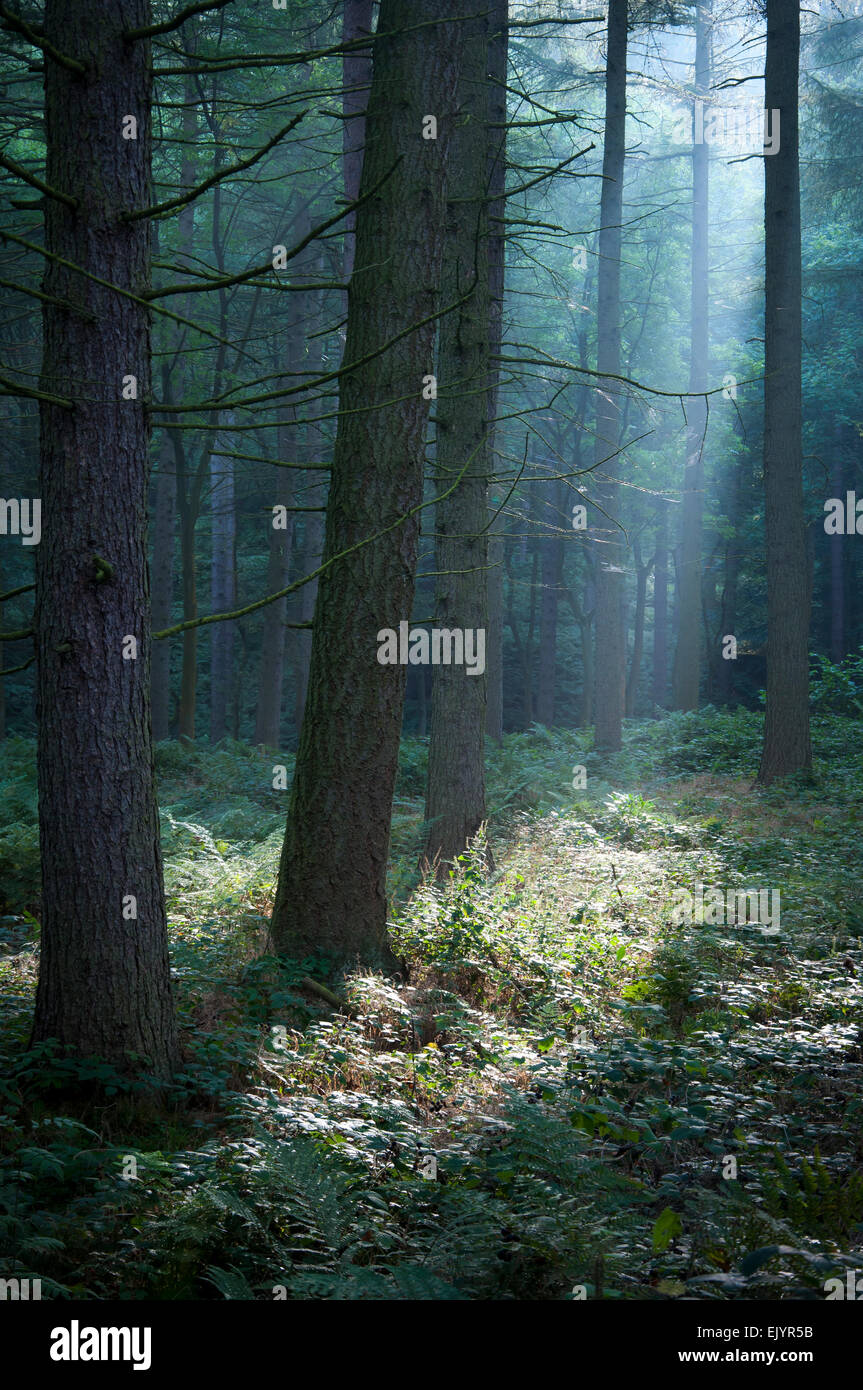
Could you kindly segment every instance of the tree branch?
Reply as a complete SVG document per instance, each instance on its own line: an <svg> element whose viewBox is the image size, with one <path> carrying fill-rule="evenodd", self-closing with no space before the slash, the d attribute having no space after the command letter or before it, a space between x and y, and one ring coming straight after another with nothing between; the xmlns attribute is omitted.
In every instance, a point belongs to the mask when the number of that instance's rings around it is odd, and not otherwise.
<svg viewBox="0 0 863 1390"><path fill-rule="evenodd" d="M188 282L146 291L145 296L148 301L179 294L197 293L224 288L251 280L274 269L271 260L234 276L226 276L210 280L203 285ZM293 259L312 242L354 210L373 197L392 175L400 161L401 156L377 183L359 199L345 206L342 210L313 229L284 256L286 261Z"/></svg>
<svg viewBox="0 0 863 1390"><path fill-rule="evenodd" d="M59 201L74 210L78 208L79 204L76 198L53 188L7 157L0 155L0 167L4 168L45 195Z"/></svg>
<svg viewBox="0 0 863 1390"><path fill-rule="evenodd" d="M61 53L25 21L22 17L7 9L8 8L0 2L0 18L5 22L1 26L24 37L32 46L37 48L59 65L70 71L80 74L85 74L87 70L85 64Z"/></svg>
<svg viewBox="0 0 863 1390"><path fill-rule="evenodd" d="M204 0L204 2L190 5L178 13L171 19L149 26L123 32L123 38L130 42L148 38L175 30L183 25L186 20L200 13L225 8L233 0Z"/></svg>
<svg viewBox="0 0 863 1390"><path fill-rule="evenodd" d="M0 387L6 388L0 394L15 396L22 396L49 403L68 409L74 409L74 402L69 400L45 393L23 386L4 376L0 375Z"/></svg>
<svg viewBox="0 0 863 1390"><path fill-rule="evenodd" d="M218 183L235 175L253 165L266 154L303 119L308 111L302 111L296 116L265 145L261 147L250 157L212 175L188 193L149 208L124 213L120 220L130 222L146 218L156 218L187 204Z"/></svg>

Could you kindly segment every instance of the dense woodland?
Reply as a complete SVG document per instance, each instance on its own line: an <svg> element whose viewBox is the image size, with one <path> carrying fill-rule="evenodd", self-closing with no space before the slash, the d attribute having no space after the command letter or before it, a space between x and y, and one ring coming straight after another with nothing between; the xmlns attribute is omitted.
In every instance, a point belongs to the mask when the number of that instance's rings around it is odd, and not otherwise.
<svg viewBox="0 0 863 1390"><path fill-rule="evenodd" d="M863 6L850 0L389 0L2 0L0 24L0 1279L4 1299L37 1282L44 1300L431 1300L828 1301L863 1296L863 589L863 184Z"/></svg>

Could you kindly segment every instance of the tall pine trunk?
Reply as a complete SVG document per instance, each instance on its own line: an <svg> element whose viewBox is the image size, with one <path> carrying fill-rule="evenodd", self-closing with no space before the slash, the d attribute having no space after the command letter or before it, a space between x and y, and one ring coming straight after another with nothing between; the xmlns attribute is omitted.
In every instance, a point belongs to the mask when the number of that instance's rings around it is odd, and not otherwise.
<svg viewBox="0 0 863 1390"><path fill-rule="evenodd" d="M436 433L435 489L439 497L435 511L435 627L487 633L487 498L489 461L489 286L487 177L489 140L487 62L488 22L486 16L462 20L463 55L459 97L460 117L450 145L447 220L441 293L445 307L468 295L458 308L442 318L440 328ZM471 672L466 664L441 664L433 666L428 778L425 816L428 827L425 854L430 862L439 861L441 868L462 853L485 819L484 745L487 684L486 669Z"/></svg>
<svg viewBox="0 0 863 1390"><path fill-rule="evenodd" d="M213 614L236 609L235 558L236 526L234 487L234 459L218 451L229 442L227 435L220 437L210 458L211 563L210 603ZM234 670L235 622L219 622L210 627L210 741L214 744L226 736L232 703Z"/></svg>
<svg viewBox="0 0 863 1390"><path fill-rule="evenodd" d="M652 682L652 697L654 705L660 708L665 707L668 687L667 671L668 663L668 587L669 565L668 538L668 502L660 496L657 500L657 527L653 590L654 598L654 636Z"/></svg>
<svg viewBox="0 0 863 1390"><path fill-rule="evenodd" d="M620 413L615 384L602 381L596 393L596 477L607 470L596 488L601 509L593 533L598 543L595 621L595 748L613 752L621 747L625 676L625 649L622 614L624 547L616 518L619 507L619 487L613 476L619 467L616 451L620 441ZM625 154L627 31L627 0L608 0L607 45L603 170L600 216L598 287L597 363L599 372L620 373L621 323L620 303L622 198Z"/></svg>
<svg viewBox="0 0 863 1390"><path fill-rule="evenodd" d="M151 573L152 595L152 626L156 632L170 625L172 608L174 547L176 510L176 485L173 448L168 434L164 431L160 451L155 493L153 557ZM152 655L151 689L153 738L158 741L168 738L170 726L170 642L164 639L154 644Z"/></svg>
<svg viewBox="0 0 863 1390"><path fill-rule="evenodd" d="M505 284L505 211L508 50L508 0L491 0L488 54L488 115L490 124L489 159L490 168L488 193L489 321L490 384L488 413L494 445L499 394L499 364L495 359L501 349L503 330L503 307ZM495 515L489 532L487 585L488 593L486 733L498 744L503 740L503 518ZM494 515L502 500L503 491L490 483L490 504ZM496 472L493 448L491 470Z"/></svg>
<svg viewBox="0 0 863 1390"><path fill-rule="evenodd" d="M371 44L368 48L359 48L348 51L343 57L343 116L343 163L345 198L351 202L357 199L362 169L365 116L372 70ZM373 15L373 0L345 0L344 6L342 39L344 43L351 43L371 34ZM343 260L343 279L348 282L354 267L356 212L350 212L345 220L345 236Z"/></svg>
<svg viewBox="0 0 863 1390"><path fill-rule="evenodd" d="M552 480L544 485L546 503L544 524L546 533L542 538L539 661L536 708L536 718L540 724L550 727L554 724L558 612L564 561L562 522L559 484Z"/></svg>
<svg viewBox="0 0 863 1390"><path fill-rule="evenodd" d="M156 1074L168 1075L178 1055L170 983L150 721L150 633L146 538L149 455L150 335L147 308L70 269L69 262L137 295L149 285L149 228L146 221L123 222L122 213L150 204L150 43L124 40L123 32L151 22L147 0L45 0L44 31L53 48L87 64L86 78L45 58L46 177L50 185L77 200L75 208L45 199L45 246L50 255L45 272L43 392L73 400L73 408L41 402L41 488L43 528L38 554L36 594L39 812L43 897L40 969L33 1041L55 1037L81 1055L98 1055L124 1067L130 1052L146 1057ZM137 399L122 400L123 376L137 377ZM124 118L137 118L137 138L123 139ZM81 307L71 312L57 305L58 298Z"/></svg>
<svg viewBox="0 0 863 1390"><path fill-rule="evenodd" d="M810 771L812 762L809 713L809 631L811 591L802 481L802 408L801 241L799 175L798 91L800 39L800 7L796 0L767 0L766 108L782 112L779 151L765 158L766 305L765 310L765 423L764 456L768 616L766 704L764 743L758 779L764 785L796 771Z"/></svg>
<svg viewBox="0 0 863 1390"><path fill-rule="evenodd" d="M681 521L681 556L679 572L678 637L672 678L674 707L681 710L696 710L699 702L701 665L701 556L704 473L703 460L707 419L706 397L700 396L687 402L686 453ZM690 346L689 392L704 392L707 388L709 344L709 144L693 137L693 151ZM704 101L709 93L711 77L711 0L699 0L696 9L695 104Z"/></svg>
<svg viewBox="0 0 863 1390"><path fill-rule="evenodd" d="M380 663L378 633L410 618L414 589L429 403L422 396L423 377L432 369L444 226L448 139L458 73L458 0L382 0L367 118L362 190L369 196L357 213L356 268L351 283L339 420L327 509L324 561L315 612L306 711L301 731L272 921L275 949L300 956L323 951L340 964L382 965L392 960L386 940L386 880L392 803L404 702L406 665ZM423 139L424 117L437 117L437 139Z"/></svg>
<svg viewBox="0 0 863 1390"><path fill-rule="evenodd" d="M281 717L286 642L287 596L271 603L265 608L262 631L255 736L255 744L274 749L280 747ZM288 585L293 531L293 514L290 509L293 501L293 469L281 466L276 470L274 506L287 508L285 513L271 514L267 574L267 593L277 592ZM282 422L278 431L280 459L288 462L296 432L288 422Z"/></svg>

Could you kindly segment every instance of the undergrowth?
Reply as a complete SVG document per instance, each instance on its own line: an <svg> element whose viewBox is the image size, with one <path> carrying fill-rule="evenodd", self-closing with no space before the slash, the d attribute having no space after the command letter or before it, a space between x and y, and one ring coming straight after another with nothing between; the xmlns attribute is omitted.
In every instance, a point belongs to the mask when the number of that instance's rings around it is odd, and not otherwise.
<svg viewBox="0 0 863 1390"><path fill-rule="evenodd" d="M38 851L32 743L12 739L2 746L0 981L4 1004L0 1048L0 1275L41 1278L43 1298L533 1299L822 1298L825 1280L863 1262L863 1045L860 972L863 918L854 830L863 802L858 722L831 711L838 697L830 673L813 721L815 777L763 792L750 784L762 733L759 713L711 710L628 725L622 753L600 761L586 733L535 728L488 749L490 828L498 867L490 875L478 844L443 888L418 880L426 745L405 742L397 787L390 875L393 945L408 969L406 979L354 975L346 987L352 1010L337 1014L303 988L304 975L326 976L326 961L284 962L273 955L267 932L286 795L273 787L274 758L234 743L193 750L162 744L157 755L174 985L184 1041L184 1068L167 1094L97 1061L77 1063L52 1044L26 1050L38 951ZM699 886L781 890L781 929L674 919L674 895ZM585 768L585 790L573 789L573 768Z"/></svg>

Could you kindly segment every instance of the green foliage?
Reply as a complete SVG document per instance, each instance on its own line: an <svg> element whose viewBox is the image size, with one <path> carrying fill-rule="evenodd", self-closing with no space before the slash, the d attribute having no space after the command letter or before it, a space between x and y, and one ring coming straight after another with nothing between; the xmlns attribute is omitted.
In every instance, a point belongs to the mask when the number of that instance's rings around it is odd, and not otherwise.
<svg viewBox="0 0 863 1390"><path fill-rule="evenodd" d="M830 713L858 719L863 715L863 651L847 656L841 663L834 663L821 653L813 657L813 667L810 685L810 705L819 713Z"/></svg>
<svg viewBox="0 0 863 1390"><path fill-rule="evenodd" d="M358 975L346 983L352 1014L335 1013L302 986L305 973L326 979L327 961L280 962L267 947L267 911L277 863L282 801L272 790L270 759L243 747L159 750L172 960L186 1059L172 1089L159 1092L93 1058L80 1063L52 1044L25 1051L35 975L35 923L22 916L2 925L0 1064L0 1266L4 1275L43 1279L43 1296L138 1299L565 1299L582 1283L592 1298L731 1298L820 1297L824 1278L859 1262L863 1188L860 1166L863 913L846 831L862 809L858 724L828 713L814 721L818 781L780 793L755 791L740 775L759 742L759 715L711 711L629 726L609 777L572 796L571 767L593 758L583 735L535 729L490 751L491 824L498 869L489 874L478 842L442 887L427 882L395 908L391 938L409 973L405 981ZM671 893L696 882L782 887L782 931L670 923ZM392 877L408 884L422 822L423 743L407 740ZM26 800L33 750L7 744L7 793ZM738 1176L722 1176L730 1155Z"/></svg>

